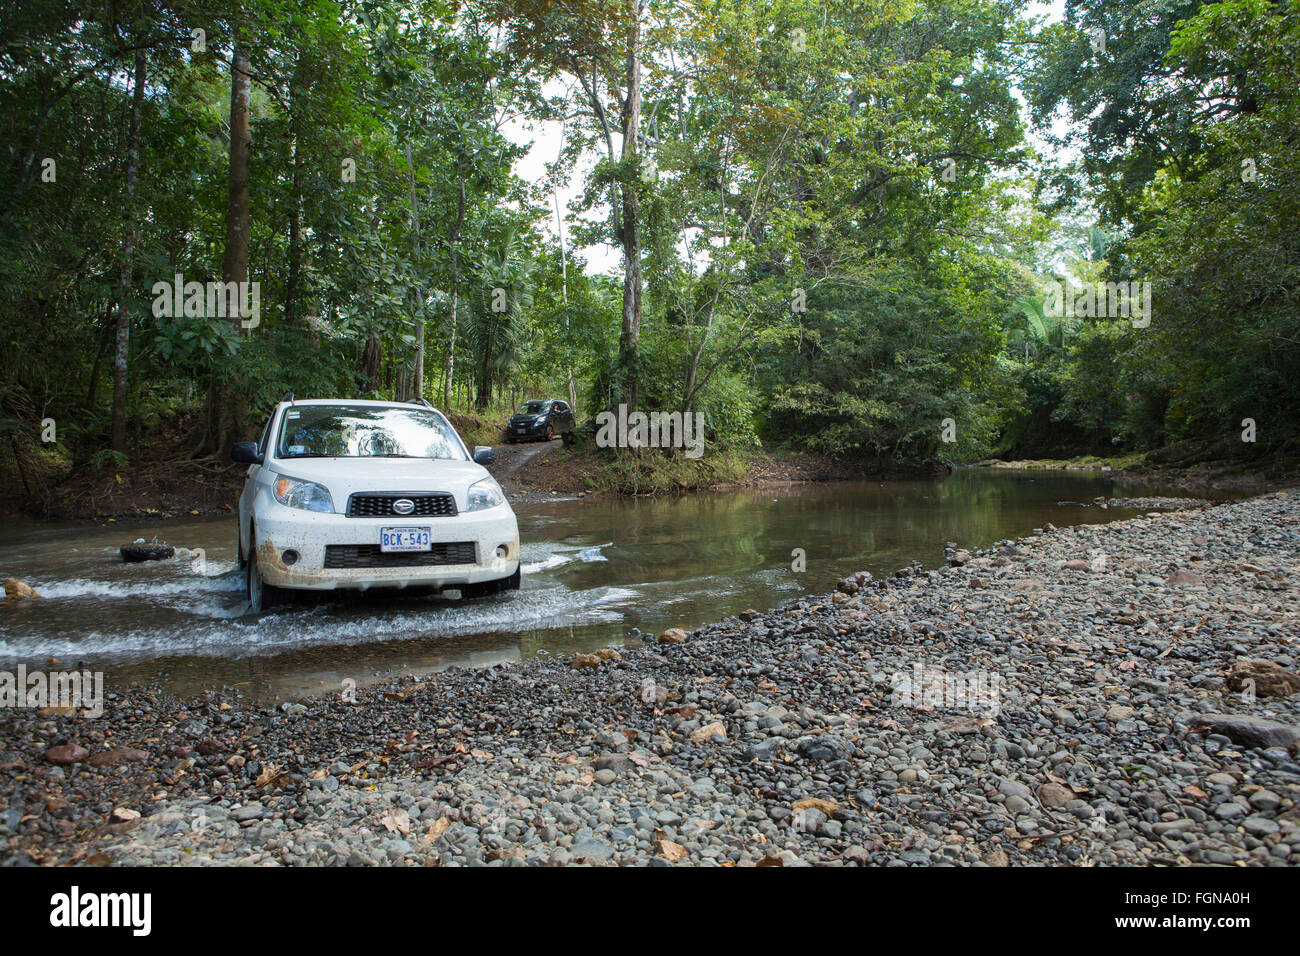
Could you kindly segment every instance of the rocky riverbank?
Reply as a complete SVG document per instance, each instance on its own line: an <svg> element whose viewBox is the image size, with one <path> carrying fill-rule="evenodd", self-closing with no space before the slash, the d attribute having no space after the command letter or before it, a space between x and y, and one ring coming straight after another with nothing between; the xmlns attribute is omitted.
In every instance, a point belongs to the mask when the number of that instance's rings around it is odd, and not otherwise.
<svg viewBox="0 0 1300 956"><path fill-rule="evenodd" d="M1263 456L1252 461L1222 460L1203 460L1194 455L1180 456L1168 449L1144 454L1137 453L1107 458L1085 456L1067 459L990 459L979 461L974 467L1020 471L1055 471L1104 473L1120 485L1177 488L1197 493L1213 491L1255 494L1294 486L1300 479L1300 473L1294 460Z"/></svg>
<svg viewBox="0 0 1300 956"><path fill-rule="evenodd" d="M219 692L187 703L138 689L111 697L98 721L25 710L0 710L0 847L9 863L512 865L586 862L729 865L1300 864L1300 682L1295 677L1300 614L1300 494L1290 491L1192 511L1154 514L1114 524L1054 529L972 554L952 550L948 568L908 568L885 580L847 579L834 595L803 599L687 632L669 631L644 648L444 672L420 683L408 681L264 709Z"/></svg>

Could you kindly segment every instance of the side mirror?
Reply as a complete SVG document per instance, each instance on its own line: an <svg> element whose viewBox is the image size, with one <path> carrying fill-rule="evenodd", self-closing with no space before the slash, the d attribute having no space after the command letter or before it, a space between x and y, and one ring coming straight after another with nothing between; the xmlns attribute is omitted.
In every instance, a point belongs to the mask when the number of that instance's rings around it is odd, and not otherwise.
<svg viewBox="0 0 1300 956"><path fill-rule="evenodd" d="M493 450L490 446L475 446L472 457L474 462L484 465L488 465L495 462L495 454Z"/></svg>
<svg viewBox="0 0 1300 956"><path fill-rule="evenodd" d="M258 453L257 448L257 444L253 442L238 442L233 444L231 455L233 461L237 463L254 464L262 464L262 458Z"/></svg>

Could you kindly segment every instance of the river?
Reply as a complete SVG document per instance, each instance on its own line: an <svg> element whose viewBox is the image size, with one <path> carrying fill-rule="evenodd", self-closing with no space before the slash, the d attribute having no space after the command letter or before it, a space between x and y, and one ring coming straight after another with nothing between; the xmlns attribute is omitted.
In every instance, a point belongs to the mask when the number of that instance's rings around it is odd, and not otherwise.
<svg viewBox="0 0 1300 956"><path fill-rule="evenodd" d="M690 629L751 607L762 611L803 592L824 593L848 573L864 569L883 576L915 560L930 568L941 563L946 540L970 550L1031 532L1036 526L1108 522L1140 512L1084 505L1115 491L1107 475L960 469L940 480L818 483L660 499L586 498L518 505L524 580L519 592L471 602L390 592L313 595L257 619L246 615L242 573L236 570L234 517L87 526L40 524L7 517L0 538L0 577L16 576L34 586L43 599L0 605L0 666L89 666L104 671L108 690L132 681L155 682L184 695L227 685L263 702L329 692L390 677L638 642L635 631L653 634L673 625ZM170 561L123 565L118 546L155 535L183 551ZM793 569L801 550L805 569Z"/></svg>

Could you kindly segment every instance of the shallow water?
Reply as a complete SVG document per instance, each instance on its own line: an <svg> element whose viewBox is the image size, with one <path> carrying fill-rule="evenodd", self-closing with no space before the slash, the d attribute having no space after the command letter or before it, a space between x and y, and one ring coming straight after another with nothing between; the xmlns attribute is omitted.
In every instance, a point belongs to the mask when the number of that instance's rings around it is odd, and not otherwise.
<svg viewBox="0 0 1300 956"><path fill-rule="evenodd" d="M0 577L22 577L44 598L0 606L0 663L37 666L54 656L62 669L84 664L104 670L109 689L129 681L158 681L180 694L231 685L263 701L339 690L348 679L360 684L399 675L635 642L631 628L654 634L669 626L695 627L748 608L767 609L804 592L823 593L845 574L864 569L883 576L914 560L936 567L948 540L973 550L1046 524L1101 523L1140 512L1078 505L1115 492L1109 479L1096 474L960 470L941 480L827 483L663 499L582 499L519 506L524 581L520 592L472 602L397 592L310 596L258 619L246 616L242 574L234 566L234 517L87 527L40 525L7 519L0 537ZM118 546L155 535L179 549L171 561L126 565L119 560ZM792 571L794 549L805 552L806 571Z"/></svg>

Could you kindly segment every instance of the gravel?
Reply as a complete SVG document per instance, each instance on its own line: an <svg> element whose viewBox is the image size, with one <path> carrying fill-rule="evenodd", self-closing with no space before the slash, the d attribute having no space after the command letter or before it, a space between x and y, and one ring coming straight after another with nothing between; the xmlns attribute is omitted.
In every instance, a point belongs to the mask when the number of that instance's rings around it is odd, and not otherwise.
<svg viewBox="0 0 1300 956"><path fill-rule="evenodd" d="M12 709L0 713L0 851L8 864L377 865L1089 865L1198 864L1284 866L1300 861L1300 694L1285 693L1295 669L1300 567L1300 497L1290 491L1216 506L1039 533L979 551L950 550L948 566L930 571L913 565L882 581L854 574L832 595L804 598L583 662L545 657L359 689L353 704L332 696L295 701L301 708L258 708L222 691L184 702L145 688L111 696L98 721ZM1274 679L1233 691L1226 678L1254 667ZM136 759L93 760L113 749L135 751Z"/></svg>

